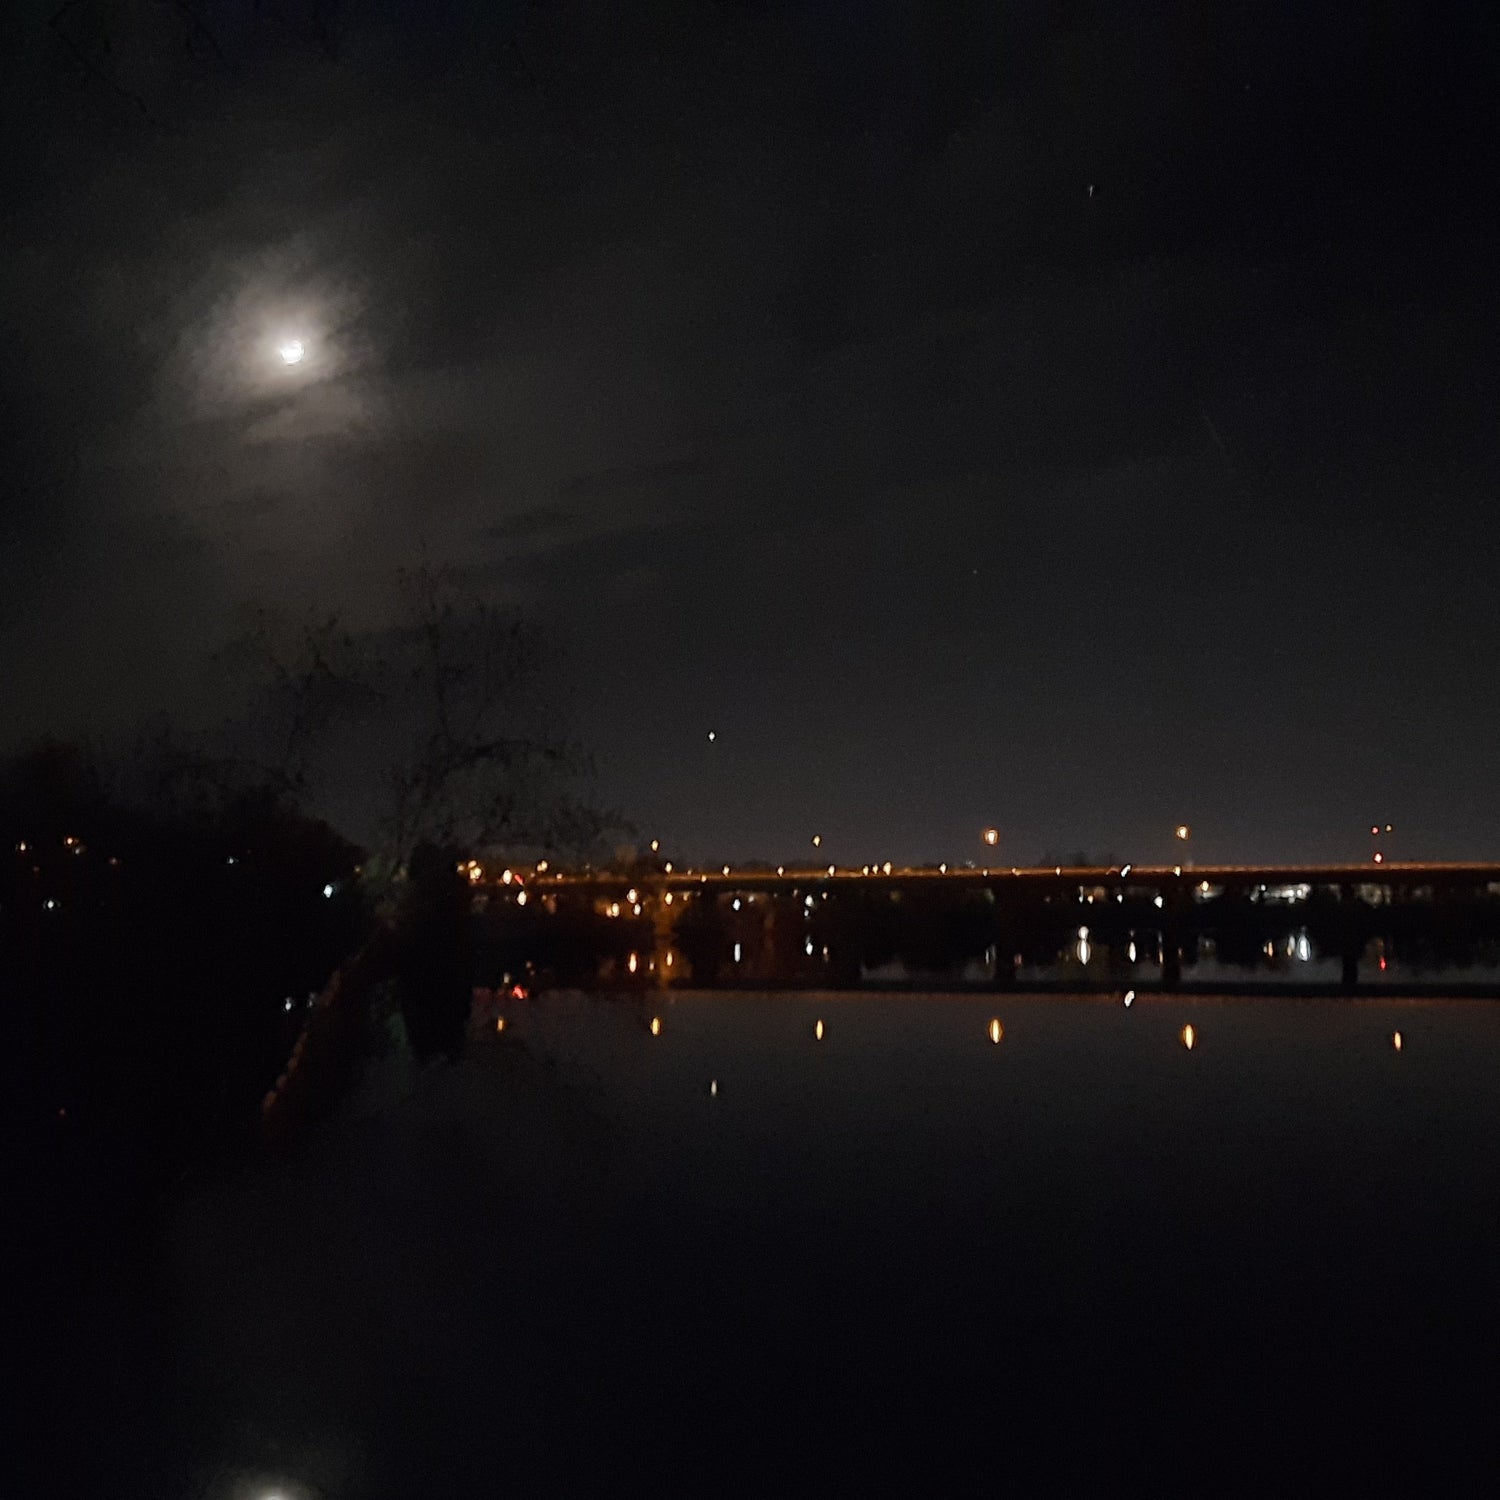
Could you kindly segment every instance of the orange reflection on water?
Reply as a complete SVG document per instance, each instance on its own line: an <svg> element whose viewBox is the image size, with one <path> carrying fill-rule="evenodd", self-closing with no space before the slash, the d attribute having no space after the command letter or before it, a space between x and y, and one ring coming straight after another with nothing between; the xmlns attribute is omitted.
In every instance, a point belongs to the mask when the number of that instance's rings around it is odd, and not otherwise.
<svg viewBox="0 0 1500 1500"><path fill-rule="evenodd" d="M1392 1042L1394 1050L1398 1052L1402 1050L1403 1042L1402 1034L1399 1030L1393 1033Z"/></svg>
<svg viewBox="0 0 1500 1500"><path fill-rule="evenodd" d="M814 1033L815 1039L821 1041L824 1035L824 1022L820 1019L815 1022Z"/></svg>
<svg viewBox="0 0 1500 1500"><path fill-rule="evenodd" d="M998 1018L992 1018L988 1027L988 1034L990 1041L994 1044L999 1044L1003 1036L1003 1026Z"/></svg>
<svg viewBox="0 0 1500 1500"><path fill-rule="evenodd" d="M659 1036L661 1032L662 1025L661 1018L657 1016L653 1016L650 1021L649 1026L650 1035Z"/></svg>
<svg viewBox="0 0 1500 1500"><path fill-rule="evenodd" d="M1194 1048L1196 1040L1196 1033L1194 1028L1191 1024L1187 1024L1182 1029L1180 1036L1183 1046L1190 1051Z"/></svg>

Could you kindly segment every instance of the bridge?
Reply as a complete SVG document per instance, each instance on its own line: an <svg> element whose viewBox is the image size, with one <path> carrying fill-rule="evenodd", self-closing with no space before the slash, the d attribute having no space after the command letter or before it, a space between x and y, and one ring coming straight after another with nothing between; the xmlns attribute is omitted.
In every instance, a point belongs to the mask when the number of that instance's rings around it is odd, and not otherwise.
<svg viewBox="0 0 1500 1500"><path fill-rule="evenodd" d="M496 904L538 902L547 912L588 912L624 923L636 940L630 959L656 972L657 954L676 980L858 984L863 973L885 961L939 960L950 966L983 960L1000 988L1034 983L1037 970L1060 963L1079 982L1129 982L1172 989L1182 983L1183 969L1207 957L1246 968L1274 966L1282 956L1338 961L1341 988L1354 989L1366 964L1385 972L1389 962L1466 965L1500 963L1500 864L1479 862L1244 865L976 866L720 866L704 869L644 860L624 868L483 872L475 865L469 876Z"/></svg>

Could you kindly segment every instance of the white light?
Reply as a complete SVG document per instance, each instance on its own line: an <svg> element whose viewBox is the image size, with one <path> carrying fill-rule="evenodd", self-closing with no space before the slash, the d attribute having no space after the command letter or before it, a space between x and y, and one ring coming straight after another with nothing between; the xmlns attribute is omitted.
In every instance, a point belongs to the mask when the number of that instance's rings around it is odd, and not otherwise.
<svg viewBox="0 0 1500 1500"><path fill-rule="evenodd" d="M286 365L290 366L300 363L305 358L305 348L302 341L295 339L291 339L282 344L279 349L280 356Z"/></svg>
<svg viewBox="0 0 1500 1500"><path fill-rule="evenodd" d="M528 893L523 889L517 892L516 899L517 906L526 906L528 899Z"/></svg>
<svg viewBox="0 0 1500 1500"><path fill-rule="evenodd" d="M1159 909L1164 907L1164 901L1162 895L1157 895L1154 899L1154 905Z"/></svg>
<svg viewBox="0 0 1500 1500"><path fill-rule="evenodd" d="M814 1035L816 1040L821 1041L824 1035L824 1022L820 1019L815 1022Z"/></svg>
<svg viewBox="0 0 1500 1500"><path fill-rule="evenodd" d="M1137 946L1133 940L1128 944L1127 955L1128 961L1132 963L1137 962Z"/></svg>
<svg viewBox="0 0 1500 1500"><path fill-rule="evenodd" d="M814 953L814 944L812 940L808 939L805 945L805 951L807 956L812 956Z"/></svg>
<svg viewBox="0 0 1500 1500"><path fill-rule="evenodd" d="M943 863L939 865L940 873L946 874L948 867L946 863Z"/></svg>
<svg viewBox="0 0 1500 1500"><path fill-rule="evenodd" d="M1121 876L1123 877L1128 875L1133 867L1131 863L1127 863L1121 867Z"/></svg>
<svg viewBox="0 0 1500 1500"><path fill-rule="evenodd" d="M1124 1005L1127 1009L1131 1006L1135 998L1135 991L1132 989L1126 991L1123 1000Z"/></svg>
<svg viewBox="0 0 1500 1500"><path fill-rule="evenodd" d="M711 1096L716 1096L718 1091L717 1079L711 1080L709 1090Z"/></svg>
<svg viewBox="0 0 1500 1500"><path fill-rule="evenodd" d="M322 889L322 893L325 898L331 898L334 894L334 886L330 883L326 883Z"/></svg>
<svg viewBox="0 0 1500 1500"><path fill-rule="evenodd" d="M707 740L710 742L716 742L716 732L710 730L707 734Z"/></svg>
<svg viewBox="0 0 1500 1500"><path fill-rule="evenodd" d="M736 942L733 949L733 960L736 964L742 961L742 943Z"/></svg>
<svg viewBox="0 0 1500 1500"><path fill-rule="evenodd" d="M1298 936L1297 945L1297 956L1300 961L1309 961L1311 956L1310 943L1306 933Z"/></svg>
<svg viewBox="0 0 1500 1500"><path fill-rule="evenodd" d="M741 910L741 906L742 904L740 898L737 897L732 900L732 910L737 912Z"/></svg>

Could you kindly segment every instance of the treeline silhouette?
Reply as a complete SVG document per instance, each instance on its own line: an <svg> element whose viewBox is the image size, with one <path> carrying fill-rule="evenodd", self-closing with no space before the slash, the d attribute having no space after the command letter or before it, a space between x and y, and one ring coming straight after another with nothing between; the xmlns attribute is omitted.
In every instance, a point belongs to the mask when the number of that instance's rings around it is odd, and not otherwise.
<svg viewBox="0 0 1500 1500"><path fill-rule="evenodd" d="M283 1064L308 996L358 941L369 920L353 877L360 852L320 820L306 816L264 787L214 781L203 769L171 778L140 798L118 790L98 758L79 746L52 743L0 767L0 932L13 1054L24 1066L12 1099L23 1126L23 1159L35 1172L63 1249L68 1224L94 1226L124 1211L210 1150L248 1137L258 1099Z"/></svg>
<svg viewBox="0 0 1500 1500"><path fill-rule="evenodd" d="M779 892L679 891L669 913L653 895L639 916L628 905L570 892L530 900L522 907L504 890L481 897L476 979L497 987L510 974L561 985L743 984L858 986L872 972L899 969L940 980L973 982L976 964L1003 985L1024 969L1105 981L1138 965L1163 965L1190 978L1192 966L1210 960L1251 977L1312 959L1339 961L1367 980L1381 972L1379 961L1438 979L1445 972L1500 967L1500 895L1485 886L1389 891L1390 900L1315 886L1300 900L1268 899L1244 889L1182 894L1157 906L1154 894L1134 888L1081 899L1078 886L1019 884L998 892L982 887L821 885L816 880ZM1078 960L1080 938L1088 941L1093 962L1086 977Z"/></svg>

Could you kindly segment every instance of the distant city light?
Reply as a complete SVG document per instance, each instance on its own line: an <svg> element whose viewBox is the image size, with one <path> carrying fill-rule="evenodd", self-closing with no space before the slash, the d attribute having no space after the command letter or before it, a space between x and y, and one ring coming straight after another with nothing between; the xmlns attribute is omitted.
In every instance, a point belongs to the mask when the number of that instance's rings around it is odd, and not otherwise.
<svg viewBox="0 0 1500 1500"><path fill-rule="evenodd" d="M887 861L882 865L882 873L888 876L892 873L892 866L891 862ZM830 867L830 875L832 872L832 867Z"/></svg>

